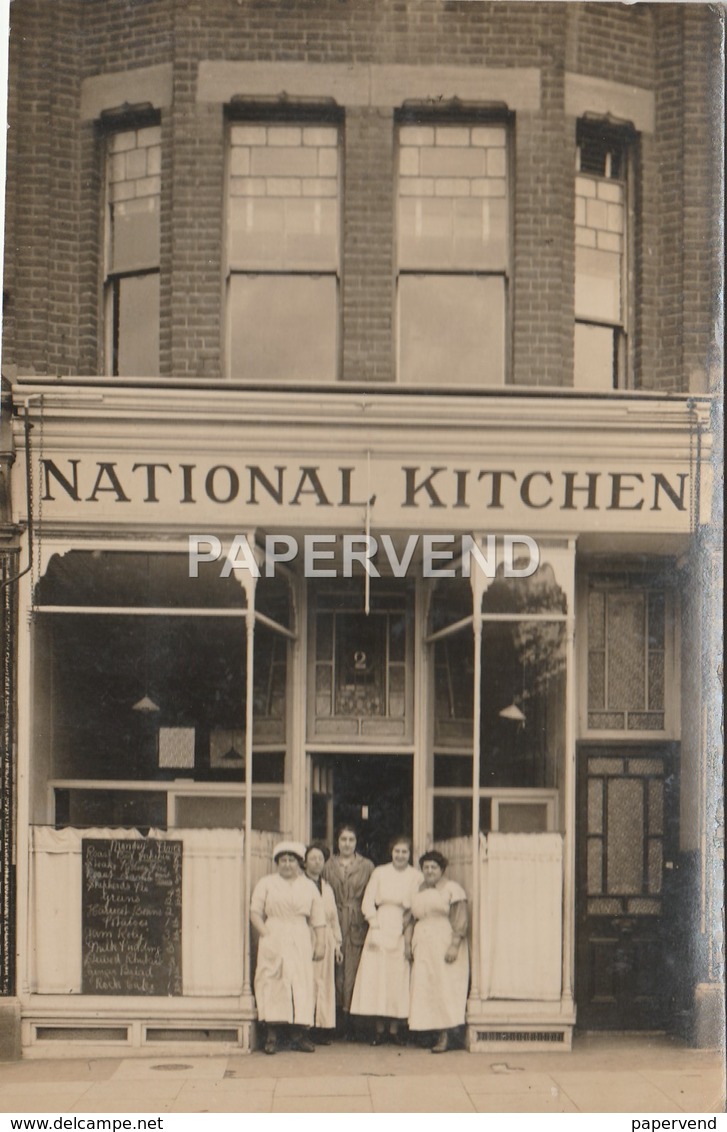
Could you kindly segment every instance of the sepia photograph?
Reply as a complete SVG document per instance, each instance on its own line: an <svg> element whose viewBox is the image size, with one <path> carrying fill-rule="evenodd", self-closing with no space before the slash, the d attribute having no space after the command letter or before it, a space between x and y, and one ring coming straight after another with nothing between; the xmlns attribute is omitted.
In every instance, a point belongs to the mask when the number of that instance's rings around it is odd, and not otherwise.
<svg viewBox="0 0 727 1132"><path fill-rule="evenodd" d="M722 695L722 536L725 8L722 4L541 0L4 0L0 23L7 56L0 455L0 1113L143 1114L129 1126L178 1132L210 1114L341 1113L633 1114L632 1128L652 1128L660 1114L702 1114L711 1129L725 1110L724 837Z"/></svg>

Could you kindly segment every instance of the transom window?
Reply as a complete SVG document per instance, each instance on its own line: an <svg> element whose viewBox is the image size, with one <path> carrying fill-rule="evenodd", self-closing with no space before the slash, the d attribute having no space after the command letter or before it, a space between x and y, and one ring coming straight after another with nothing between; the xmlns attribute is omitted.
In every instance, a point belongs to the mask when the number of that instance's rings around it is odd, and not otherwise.
<svg viewBox="0 0 727 1132"><path fill-rule="evenodd" d="M105 346L107 373L120 376L159 376L159 366L161 135L161 127L156 124L114 132L108 136L106 167Z"/></svg>
<svg viewBox="0 0 727 1132"><path fill-rule="evenodd" d="M497 385L505 381L509 225L507 127L502 123L402 123L399 128L398 229L398 369L400 382L420 384Z"/></svg>
<svg viewBox="0 0 727 1132"><path fill-rule="evenodd" d="M230 124L227 215L228 372L231 377L249 381L322 382L335 380L338 374L339 272L339 126L331 121L273 122L259 121Z"/></svg>
<svg viewBox="0 0 727 1132"><path fill-rule="evenodd" d="M669 659L667 645L667 622L668 592L661 586L630 585L615 579L612 583L593 582L588 595L588 668L587 721L589 730L625 732L664 732L666 728L665 673Z"/></svg>

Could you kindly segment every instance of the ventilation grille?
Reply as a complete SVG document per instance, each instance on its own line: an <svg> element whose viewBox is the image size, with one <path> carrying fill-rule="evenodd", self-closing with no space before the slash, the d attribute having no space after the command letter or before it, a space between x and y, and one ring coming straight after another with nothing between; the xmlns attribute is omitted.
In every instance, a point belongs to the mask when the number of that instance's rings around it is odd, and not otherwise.
<svg viewBox="0 0 727 1132"><path fill-rule="evenodd" d="M239 1043L239 1035L237 1029L167 1028L147 1028L145 1034L146 1042L224 1042Z"/></svg>
<svg viewBox="0 0 727 1132"><path fill-rule="evenodd" d="M52 1026L38 1026L35 1031L37 1041L44 1041L127 1042L128 1038L128 1031L126 1027L74 1027Z"/></svg>
<svg viewBox="0 0 727 1132"><path fill-rule="evenodd" d="M485 1031L477 1030L476 1035L477 1041L531 1043L536 1042L563 1043L566 1035L561 1031Z"/></svg>

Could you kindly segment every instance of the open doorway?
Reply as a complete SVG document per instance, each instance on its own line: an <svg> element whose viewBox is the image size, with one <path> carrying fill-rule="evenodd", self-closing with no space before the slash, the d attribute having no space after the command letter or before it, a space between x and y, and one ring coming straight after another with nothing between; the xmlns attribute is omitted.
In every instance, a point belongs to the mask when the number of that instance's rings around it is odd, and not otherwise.
<svg viewBox="0 0 727 1132"><path fill-rule="evenodd" d="M358 851L380 865L389 861L388 844L391 838L401 833L411 834L412 812L412 782L413 760L411 755L346 754L342 755L313 755L311 762L311 830L313 839L320 839L332 846L334 830L342 823L349 822L359 831Z"/></svg>

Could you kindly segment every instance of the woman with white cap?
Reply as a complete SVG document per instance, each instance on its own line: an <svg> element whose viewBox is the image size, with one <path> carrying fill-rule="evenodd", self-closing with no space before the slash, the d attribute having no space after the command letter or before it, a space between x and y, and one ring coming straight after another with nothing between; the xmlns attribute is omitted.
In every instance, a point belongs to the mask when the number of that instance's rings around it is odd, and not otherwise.
<svg viewBox="0 0 727 1132"><path fill-rule="evenodd" d="M325 947L325 912L320 894L303 873L305 845L292 841L282 841L275 846L273 856L278 871L261 879L253 891L250 914L251 922L259 936L257 963L254 986L258 1017L267 1027L265 1053L274 1054L277 1048L278 1031L283 1027L290 1029L291 1048L304 1052L315 1052L315 1047L305 1032L313 1025L315 1001L313 961L323 959Z"/></svg>

